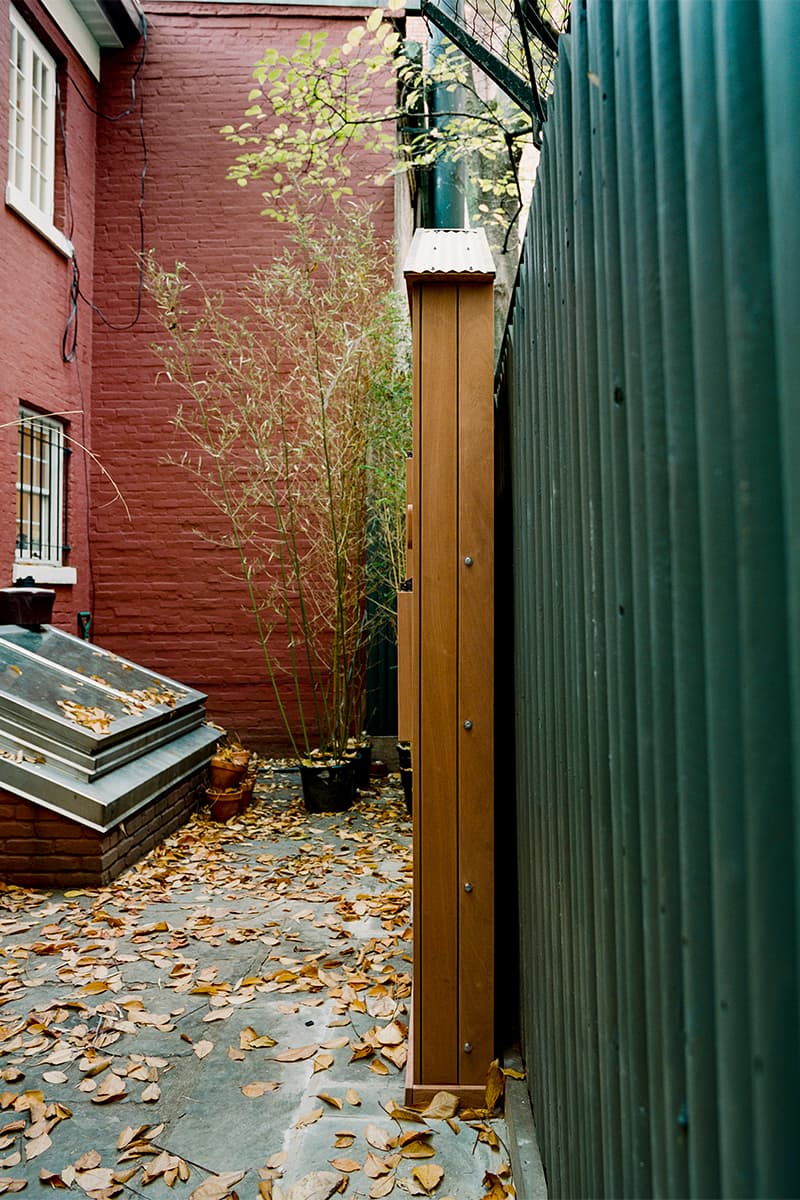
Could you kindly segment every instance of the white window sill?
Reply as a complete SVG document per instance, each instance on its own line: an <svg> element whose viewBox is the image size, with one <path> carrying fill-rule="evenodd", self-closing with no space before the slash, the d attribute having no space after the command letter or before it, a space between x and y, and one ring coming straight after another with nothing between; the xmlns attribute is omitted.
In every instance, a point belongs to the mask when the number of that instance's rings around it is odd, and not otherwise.
<svg viewBox="0 0 800 1200"><path fill-rule="evenodd" d="M38 561L25 562L21 561L15 561L12 572L12 581L33 576L37 586L49 584L57 584L68 585L75 584L77 580L76 568L72 567L43 564Z"/></svg>
<svg viewBox="0 0 800 1200"><path fill-rule="evenodd" d="M45 217L18 189L7 183L6 188L5 200L6 206L10 208L32 226L56 249L67 258L71 258L74 252L73 244L66 236L49 221Z"/></svg>

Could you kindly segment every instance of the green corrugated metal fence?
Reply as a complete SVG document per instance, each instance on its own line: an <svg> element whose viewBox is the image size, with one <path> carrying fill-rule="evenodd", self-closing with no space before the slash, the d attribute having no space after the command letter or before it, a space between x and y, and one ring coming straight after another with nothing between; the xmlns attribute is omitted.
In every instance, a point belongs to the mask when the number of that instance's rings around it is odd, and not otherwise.
<svg viewBox="0 0 800 1200"><path fill-rule="evenodd" d="M498 403L508 424L512 507L522 1034L535 1117L552 1196L800 1196L800 1027L798 976L800 913L800 191L800 7L796 0L573 0L570 34L563 38L517 290L499 370Z"/></svg>

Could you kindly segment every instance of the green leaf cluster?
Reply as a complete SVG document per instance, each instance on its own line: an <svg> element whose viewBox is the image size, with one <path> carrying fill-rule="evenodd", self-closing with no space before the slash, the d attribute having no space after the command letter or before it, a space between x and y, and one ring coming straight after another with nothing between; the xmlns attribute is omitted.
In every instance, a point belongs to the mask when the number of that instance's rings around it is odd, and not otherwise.
<svg viewBox="0 0 800 1200"><path fill-rule="evenodd" d="M342 41L333 45L328 31L304 32L290 53L269 47L254 68L254 85L241 124L224 126L221 131L239 151L228 173L241 187L256 183L263 195L265 214L282 221L295 203L299 183L337 199L352 194L361 183L383 182L394 173L422 173L440 160L470 163L470 178L475 184L471 215L474 222L506 225L520 197L517 167L523 143L533 138L530 119L508 99L486 96L475 85L472 64L451 45L429 65L420 64L401 39L389 9L375 8L364 20L351 27ZM453 97L454 111L432 117L429 98L433 85Z"/></svg>

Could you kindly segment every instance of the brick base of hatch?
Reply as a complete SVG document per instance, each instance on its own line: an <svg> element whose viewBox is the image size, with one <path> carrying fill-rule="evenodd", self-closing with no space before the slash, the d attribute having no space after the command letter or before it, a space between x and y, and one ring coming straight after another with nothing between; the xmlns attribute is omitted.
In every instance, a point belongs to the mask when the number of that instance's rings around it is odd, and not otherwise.
<svg viewBox="0 0 800 1200"><path fill-rule="evenodd" d="M7 883L39 888L97 887L105 885L141 858L160 841L181 827L202 802L208 773L203 769L150 801L109 830L100 831L0 788L0 880Z"/></svg>

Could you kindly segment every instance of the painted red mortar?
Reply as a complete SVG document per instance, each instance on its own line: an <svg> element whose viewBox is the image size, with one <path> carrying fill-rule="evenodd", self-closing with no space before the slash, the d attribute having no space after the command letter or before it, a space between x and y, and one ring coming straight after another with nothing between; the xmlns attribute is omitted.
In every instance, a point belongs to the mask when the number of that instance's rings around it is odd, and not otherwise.
<svg viewBox="0 0 800 1200"><path fill-rule="evenodd" d="M102 833L0 788L0 877L4 882L33 887L103 886L141 858L159 842L182 826L203 800L208 771L202 770L150 802L108 832Z"/></svg>

